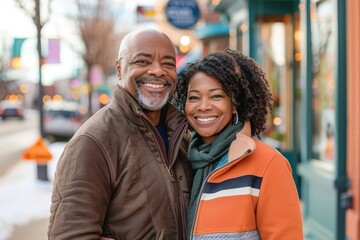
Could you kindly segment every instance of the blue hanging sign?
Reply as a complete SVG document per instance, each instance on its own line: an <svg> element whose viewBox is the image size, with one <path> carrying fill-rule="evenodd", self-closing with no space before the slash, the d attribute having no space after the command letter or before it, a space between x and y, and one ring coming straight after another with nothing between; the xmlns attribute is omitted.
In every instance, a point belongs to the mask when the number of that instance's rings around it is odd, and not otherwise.
<svg viewBox="0 0 360 240"><path fill-rule="evenodd" d="M188 29L192 27L196 24L200 17L200 10L195 0L169 0L165 10L168 21L174 26L181 29Z"/></svg>

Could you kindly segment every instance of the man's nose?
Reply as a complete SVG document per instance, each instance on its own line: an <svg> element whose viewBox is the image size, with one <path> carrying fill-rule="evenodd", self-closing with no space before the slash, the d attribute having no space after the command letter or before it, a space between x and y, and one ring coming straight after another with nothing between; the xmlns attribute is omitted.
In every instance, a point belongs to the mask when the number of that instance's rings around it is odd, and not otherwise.
<svg viewBox="0 0 360 240"><path fill-rule="evenodd" d="M155 75L156 77L160 77L165 75L165 72L162 65L160 64L162 63L157 62L153 62L150 67L148 71L149 74L151 75Z"/></svg>

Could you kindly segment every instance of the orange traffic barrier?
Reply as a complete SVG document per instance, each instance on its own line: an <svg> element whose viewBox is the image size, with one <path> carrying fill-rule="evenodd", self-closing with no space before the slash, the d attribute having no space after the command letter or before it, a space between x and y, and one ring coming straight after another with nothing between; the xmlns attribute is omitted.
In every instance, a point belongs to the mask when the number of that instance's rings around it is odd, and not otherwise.
<svg viewBox="0 0 360 240"><path fill-rule="evenodd" d="M23 160L33 160L39 162L45 163L51 160L52 159L52 155L49 150L47 146L42 138L39 138L34 145L31 146L23 152L22 156Z"/></svg>

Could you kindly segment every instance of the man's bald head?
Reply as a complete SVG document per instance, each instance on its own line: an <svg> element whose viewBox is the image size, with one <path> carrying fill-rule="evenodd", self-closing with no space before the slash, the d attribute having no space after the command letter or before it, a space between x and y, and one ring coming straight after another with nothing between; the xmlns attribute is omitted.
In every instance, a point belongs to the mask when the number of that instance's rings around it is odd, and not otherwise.
<svg viewBox="0 0 360 240"><path fill-rule="evenodd" d="M119 50L118 55L118 59L120 59L126 54L127 50L132 48L132 44L135 44L137 39L146 38L161 38L166 39L173 47L175 53L176 51L175 47L170 39L167 35L162 32L155 29L147 29L145 30L140 30L132 32L128 34L122 39Z"/></svg>
<svg viewBox="0 0 360 240"><path fill-rule="evenodd" d="M165 105L169 97L175 90L175 84L177 79L176 64L176 53L174 45L168 37L163 33L157 30L151 29L132 32L124 37L120 46L119 53L119 57L116 62L116 68L118 77L121 82L121 86L131 94L139 103L142 108L149 112L153 112L158 120L161 108Z"/></svg>

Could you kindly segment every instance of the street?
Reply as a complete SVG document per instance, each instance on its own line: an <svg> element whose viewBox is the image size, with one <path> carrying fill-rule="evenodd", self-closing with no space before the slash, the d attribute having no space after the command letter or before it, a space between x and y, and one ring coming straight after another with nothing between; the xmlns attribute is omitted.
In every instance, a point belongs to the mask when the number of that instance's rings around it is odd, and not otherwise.
<svg viewBox="0 0 360 240"><path fill-rule="evenodd" d="M24 121L13 119L9 119L5 121L0 121L0 212L2 213L0 217L0 240L39 239L37 240L47 239L46 235L50 210L50 200L52 188L52 182L57 162L66 142L59 142L48 144L49 150L52 154L53 158L48 165L48 171L49 181L41 181L37 180L36 165L36 161L26 161L22 160L22 153L28 148L36 142L39 137L38 117L36 112L29 112L26 116Z"/></svg>
<svg viewBox="0 0 360 240"><path fill-rule="evenodd" d="M36 139L40 136L39 129L38 117L34 111L27 112L24 120L10 119L5 120L0 122L0 176L13 164L21 159L22 152L33 144L35 143Z"/></svg>

